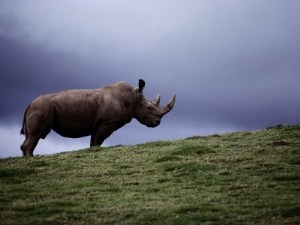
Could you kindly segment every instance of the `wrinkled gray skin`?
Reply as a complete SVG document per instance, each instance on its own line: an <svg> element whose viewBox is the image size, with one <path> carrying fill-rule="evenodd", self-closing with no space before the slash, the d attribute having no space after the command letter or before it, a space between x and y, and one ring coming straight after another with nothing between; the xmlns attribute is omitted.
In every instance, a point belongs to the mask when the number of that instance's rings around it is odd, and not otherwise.
<svg viewBox="0 0 300 225"><path fill-rule="evenodd" d="M116 130L128 123L135 117L141 123L149 127L155 127L159 125L162 117L172 109L175 101L175 94L165 107L159 107L160 95L150 101L144 98L142 91L145 85L144 80L139 80L139 87L134 87L124 82L119 82L113 85L104 86L95 90L71 90L63 91L58 93L42 95L35 99L25 110L21 134L25 134L25 140L21 146L23 156L33 156L33 152L40 138L44 139L52 129L60 135L65 137L76 138L91 135L90 146L98 146Z"/></svg>

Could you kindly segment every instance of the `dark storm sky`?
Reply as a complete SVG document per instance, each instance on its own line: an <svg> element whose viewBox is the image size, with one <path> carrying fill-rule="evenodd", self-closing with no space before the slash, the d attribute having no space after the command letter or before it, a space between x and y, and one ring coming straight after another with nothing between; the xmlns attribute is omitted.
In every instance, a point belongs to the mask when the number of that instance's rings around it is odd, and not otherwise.
<svg viewBox="0 0 300 225"><path fill-rule="evenodd" d="M161 104L166 104L175 92L177 97L174 109L164 117L159 127L150 129L135 121L119 130L106 140L104 145L131 144L156 140L170 140L192 136L235 131L260 129L278 124L300 124L300 13L300 1L285 1L119 1L16 1L5 0L0 3L0 157L21 156L20 145L25 137L19 135L24 110L31 101L40 94L57 92L66 89L96 88L123 80L136 87L140 77L146 80L145 97L151 99L161 92ZM64 138L52 133L38 144L34 154L47 154L89 147L89 138L71 139Z"/></svg>

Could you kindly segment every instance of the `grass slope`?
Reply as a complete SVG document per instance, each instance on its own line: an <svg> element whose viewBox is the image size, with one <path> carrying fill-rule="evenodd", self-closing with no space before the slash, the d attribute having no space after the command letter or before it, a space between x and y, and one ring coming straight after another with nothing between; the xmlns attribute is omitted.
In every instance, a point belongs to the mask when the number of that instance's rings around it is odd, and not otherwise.
<svg viewBox="0 0 300 225"><path fill-rule="evenodd" d="M120 146L109 148L93 148L72 152L28 158L16 158L0 159L0 224L250 224L254 223L263 224L300 224L300 125L286 126L278 125L256 132L240 132L199 137L193 137L182 140L149 143L130 146ZM274 147L270 145L276 141L284 141L290 144Z"/></svg>

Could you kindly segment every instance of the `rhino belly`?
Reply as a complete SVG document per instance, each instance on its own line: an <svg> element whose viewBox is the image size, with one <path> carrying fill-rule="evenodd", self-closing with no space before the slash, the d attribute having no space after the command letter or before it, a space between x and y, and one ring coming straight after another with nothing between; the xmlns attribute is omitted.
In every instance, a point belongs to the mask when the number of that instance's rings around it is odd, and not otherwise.
<svg viewBox="0 0 300 225"><path fill-rule="evenodd" d="M57 133L64 137L77 138L91 135L92 129L92 125L88 123L81 123L77 121L68 121L64 122L60 121L56 121L53 125L52 129Z"/></svg>

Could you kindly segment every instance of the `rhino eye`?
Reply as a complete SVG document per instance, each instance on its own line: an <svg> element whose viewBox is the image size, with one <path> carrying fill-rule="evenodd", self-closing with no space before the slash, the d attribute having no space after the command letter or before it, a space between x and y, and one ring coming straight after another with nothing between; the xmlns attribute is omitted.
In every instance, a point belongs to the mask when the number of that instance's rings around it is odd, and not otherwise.
<svg viewBox="0 0 300 225"><path fill-rule="evenodd" d="M151 107L149 106L148 105L147 110L151 110Z"/></svg>

